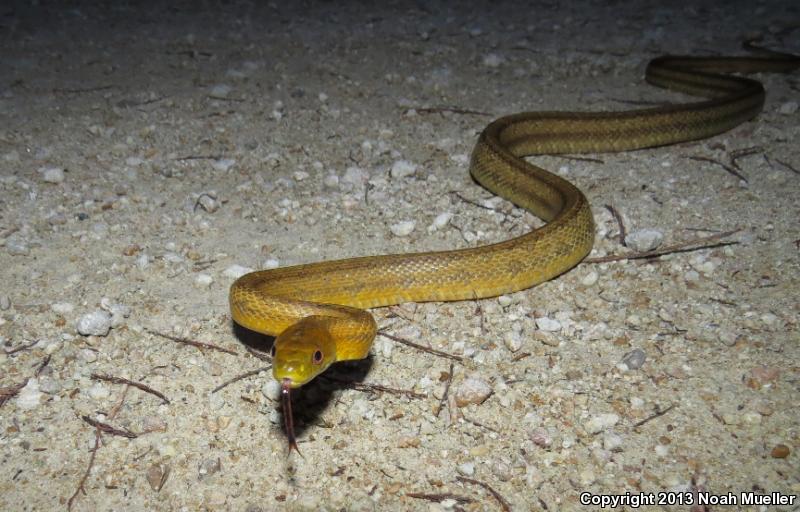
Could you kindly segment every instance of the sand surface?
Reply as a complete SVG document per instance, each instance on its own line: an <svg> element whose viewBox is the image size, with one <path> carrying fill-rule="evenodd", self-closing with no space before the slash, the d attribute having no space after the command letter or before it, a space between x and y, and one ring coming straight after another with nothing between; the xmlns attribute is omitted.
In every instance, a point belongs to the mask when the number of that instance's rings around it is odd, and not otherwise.
<svg viewBox="0 0 800 512"><path fill-rule="evenodd" d="M738 54L744 37L761 34L769 46L800 53L799 8L791 2L703 2L692 8L582 1L520 9L508 4L396 3L385 5L236 2L198 11L199 2L117 3L107 9L76 1L55 9L26 2L1 7L0 42L0 386L7 399L0 409L0 510L9 510L293 510L502 510L490 487L514 510L580 510L580 494L644 493L685 503L696 491L800 494L798 288L800 156L799 74L759 74L769 94L758 118L710 140L630 153L533 159L579 185L590 200L598 226L593 257L633 250L620 244L617 211L627 232L658 230L662 247L735 229L727 245L644 260L582 264L554 281L509 296L472 302L411 304L374 311L380 326L395 336L460 357L457 362L381 337L363 363L342 365L297 395L294 405L302 458L288 453L273 379L253 350L268 353L269 341L233 330L227 304L228 287L245 270L362 255L475 246L521 234L540 222L480 188L468 176L468 158L479 131L496 116L526 110L621 110L687 98L647 86L642 79L646 62L661 54ZM154 333L214 344L231 352L186 346ZM102 377L128 378L164 394L159 396ZM350 381L402 390L354 389ZM108 425L96 452L97 425ZM253 375L214 390L246 371ZM714 161L739 169L742 180Z"/></svg>

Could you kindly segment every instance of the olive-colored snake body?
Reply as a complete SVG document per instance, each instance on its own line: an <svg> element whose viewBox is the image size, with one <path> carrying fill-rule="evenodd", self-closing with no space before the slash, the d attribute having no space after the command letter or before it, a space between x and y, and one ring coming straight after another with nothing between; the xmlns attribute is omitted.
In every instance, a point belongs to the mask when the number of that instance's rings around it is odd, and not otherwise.
<svg viewBox="0 0 800 512"><path fill-rule="evenodd" d="M230 289L230 304L233 320L248 329L275 336L273 371L288 398L289 389L303 385L325 370L332 362L365 358L376 334L376 322L365 309L408 302L451 301L491 297L532 287L571 269L592 250L594 225L589 203L583 193L571 183L521 158L539 154L614 152L652 147L699 139L722 133L759 114L766 96L760 81L719 73L787 72L800 67L800 57L749 47L765 56L743 57L659 57L648 63L645 80L657 86L709 99L704 101L631 111L594 113L572 112L534 112L513 114L493 121L481 133L471 156L470 174L485 188L542 218L547 224L522 236L491 245L447 251L371 256L252 272L237 279Z"/></svg>

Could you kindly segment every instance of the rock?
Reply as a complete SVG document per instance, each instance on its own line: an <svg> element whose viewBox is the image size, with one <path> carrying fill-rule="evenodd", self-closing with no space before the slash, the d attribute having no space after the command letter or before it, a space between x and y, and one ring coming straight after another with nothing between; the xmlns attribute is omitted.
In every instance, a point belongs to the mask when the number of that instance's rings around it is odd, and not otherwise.
<svg viewBox="0 0 800 512"><path fill-rule="evenodd" d="M97 336L107 336L112 326L112 315L105 311L101 310L97 310L80 317L76 325L76 329L79 334L86 336L92 335Z"/></svg>
<svg viewBox="0 0 800 512"><path fill-rule="evenodd" d="M661 244L663 242L664 236L661 231L653 229L642 229L629 233L625 238L626 245L635 251L640 252L647 252L657 249Z"/></svg>
<svg viewBox="0 0 800 512"><path fill-rule="evenodd" d="M417 165L413 163L406 160L398 160L393 163L390 172L391 178L402 178L414 175L417 169Z"/></svg>
<svg viewBox="0 0 800 512"><path fill-rule="evenodd" d="M630 351L624 355L622 359L621 364L625 366L627 370L635 370L641 368L644 363L646 359L646 354L641 348L637 348Z"/></svg>
<svg viewBox="0 0 800 512"><path fill-rule="evenodd" d="M458 407L464 407L471 404L482 404L492 393L492 389L488 383L481 379L476 377L468 377L460 384L455 394L455 402Z"/></svg>
<svg viewBox="0 0 800 512"><path fill-rule="evenodd" d="M609 427L614 426L620 419L618 415L613 413L606 413L595 416L585 423L584 427L587 432L591 434L596 434L603 431Z"/></svg>

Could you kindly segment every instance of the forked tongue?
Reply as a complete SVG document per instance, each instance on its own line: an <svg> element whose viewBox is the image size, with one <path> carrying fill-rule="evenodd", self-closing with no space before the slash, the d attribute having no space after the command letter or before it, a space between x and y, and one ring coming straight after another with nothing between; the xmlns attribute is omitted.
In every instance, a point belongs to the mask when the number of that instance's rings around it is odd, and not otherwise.
<svg viewBox="0 0 800 512"><path fill-rule="evenodd" d="M297 446L293 423L293 417L291 405L291 386L291 379L286 378L281 381L281 399L284 422L285 429L289 444L289 455L293 449L302 457L302 454Z"/></svg>

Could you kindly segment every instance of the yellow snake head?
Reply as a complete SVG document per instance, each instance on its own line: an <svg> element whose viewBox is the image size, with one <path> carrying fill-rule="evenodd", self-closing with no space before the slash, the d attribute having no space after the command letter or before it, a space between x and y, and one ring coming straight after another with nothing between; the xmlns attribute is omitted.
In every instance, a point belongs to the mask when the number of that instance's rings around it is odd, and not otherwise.
<svg viewBox="0 0 800 512"><path fill-rule="evenodd" d="M290 326L276 337L273 348L273 377L288 388L297 388L307 383L324 371L336 360L336 345L324 322L321 317L309 316Z"/></svg>

